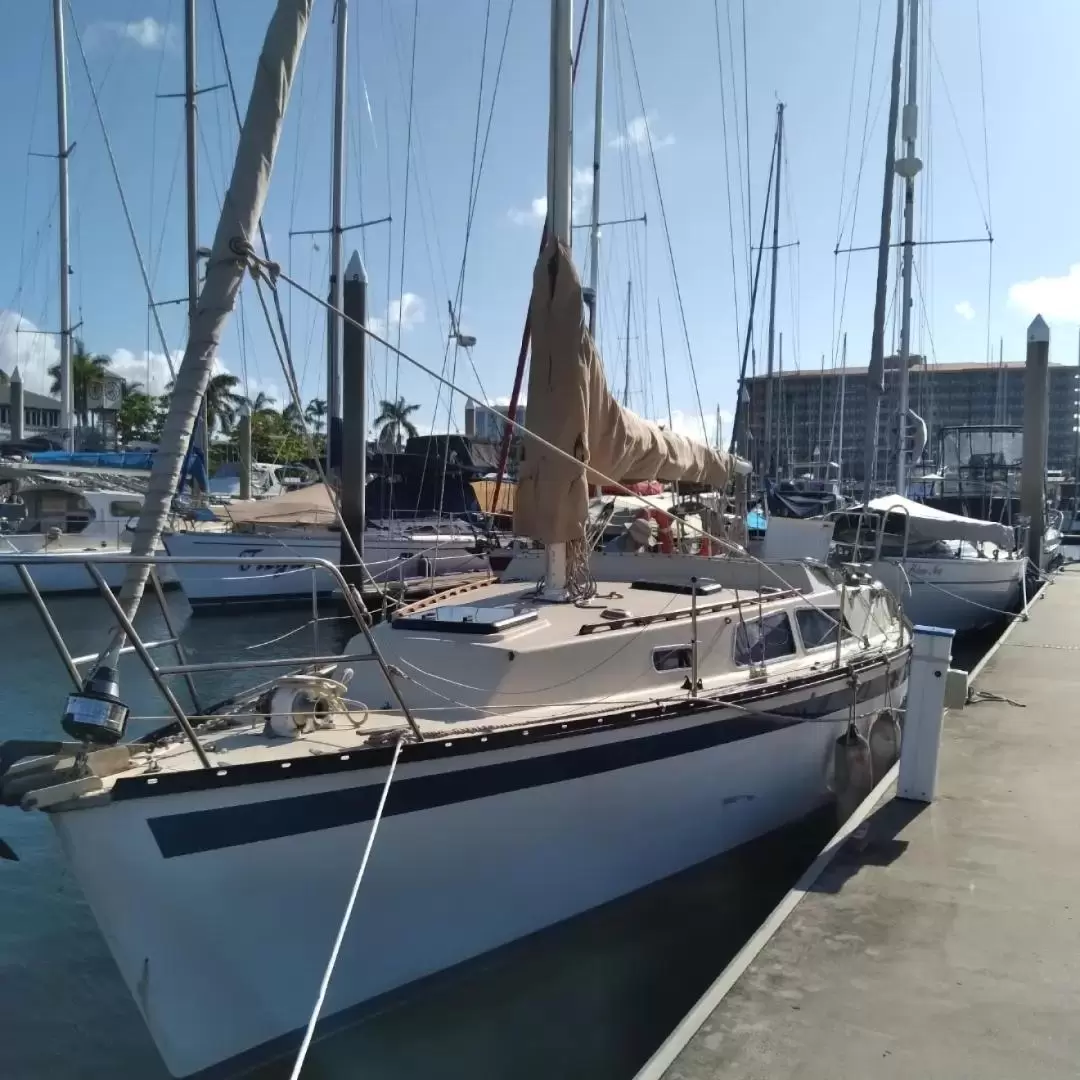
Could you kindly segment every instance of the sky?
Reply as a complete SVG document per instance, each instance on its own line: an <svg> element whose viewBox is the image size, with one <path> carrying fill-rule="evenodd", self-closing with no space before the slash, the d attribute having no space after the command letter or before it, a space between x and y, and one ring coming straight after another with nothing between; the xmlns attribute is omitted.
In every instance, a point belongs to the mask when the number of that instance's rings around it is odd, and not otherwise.
<svg viewBox="0 0 1080 1080"><path fill-rule="evenodd" d="M601 219L642 219L604 228L599 247L599 342L612 386L636 412L712 440L717 409L728 432L747 318L751 256L761 225L778 102L785 108L775 329L786 370L838 365L845 332L850 365L865 365L871 338L875 252L834 255L835 248L876 245L881 207L889 70L896 10L893 0L609 0L600 182ZM359 247L368 270L373 326L482 401L509 395L544 211L547 147L549 4L535 0L352 0L349 17L346 224L392 218L348 233L345 257ZM1023 359L1025 326L1040 311L1052 327L1052 360L1073 363L1080 316L1080 228L1073 208L1080 143L1070 121L1080 100L1080 5L1054 0L922 0L915 231L917 241L980 240L918 248L912 347L933 362L975 361ZM67 29L70 125L72 318L89 351L111 355L115 371L160 393L185 343L185 295L183 121L183 89L182 0L71 0ZM59 317L55 93L50 0L6 4L0 48L0 100L19 103L0 119L6 166L0 177L0 369L20 368L30 390L47 391ZM272 254L293 277L320 294L327 289L329 237L291 235L329 226L334 27L331 0L316 0L264 214ZM287 401L277 353L250 283L222 341L219 363L248 389ZM198 205L202 242L211 240L238 132L227 91L211 89L199 96ZM461 430L465 401L375 344L369 356L369 420L383 397L419 403L422 429ZM574 222L588 222L591 193L595 71L595 0L574 89ZM282 284L282 300L303 398L325 397L325 313ZM244 110L271 0L218 0L226 52ZM198 0L198 80L203 88L226 81L212 0ZM92 78L168 348L157 334L90 93ZM767 360L769 253L765 253L753 335L758 371ZM474 348L450 347L448 300ZM575 229L574 258L588 276L588 230ZM893 348L899 328L891 299L886 343Z"/></svg>

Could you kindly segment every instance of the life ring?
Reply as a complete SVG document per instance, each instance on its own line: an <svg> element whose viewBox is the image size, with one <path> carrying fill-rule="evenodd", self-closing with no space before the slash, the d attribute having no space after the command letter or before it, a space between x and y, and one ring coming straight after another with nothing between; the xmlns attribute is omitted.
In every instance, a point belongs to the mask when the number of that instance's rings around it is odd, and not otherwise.
<svg viewBox="0 0 1080 1080"><path fill-rule="evenodd" d="M648 520L657 523L658 545L661 553L670 554L674 553L674 540L672 532L672 516L661 510L654 508L643 508L635 514L636 519Z"/></svg>

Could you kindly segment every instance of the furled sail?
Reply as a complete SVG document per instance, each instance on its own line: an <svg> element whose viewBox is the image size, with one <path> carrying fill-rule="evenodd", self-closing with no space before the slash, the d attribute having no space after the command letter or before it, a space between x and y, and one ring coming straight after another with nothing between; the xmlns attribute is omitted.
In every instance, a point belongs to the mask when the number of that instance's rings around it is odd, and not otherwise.
<svg viewBox="0 0 1080 1080"><path fill-rule="evenodd" d="M524 456L519 475L514 530L546 543L570 542L584 538L588 504L588 485L605 483L604 477L619 481L667 480L705 483L722 490L732 476L734 457L647 422L618 404L607 386L601 359L584 321L582 287L570 255L564 244L552 239L536 263L531 301L532 353L528 390L528 430L524 435ZM537 436L576 458L578 465L557 454L531 436Z"/></svg>

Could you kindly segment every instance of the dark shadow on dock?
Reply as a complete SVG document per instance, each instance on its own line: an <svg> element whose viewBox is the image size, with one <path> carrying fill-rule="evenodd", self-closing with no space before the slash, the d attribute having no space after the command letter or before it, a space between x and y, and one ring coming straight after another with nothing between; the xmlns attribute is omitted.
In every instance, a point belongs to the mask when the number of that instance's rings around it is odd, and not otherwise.
<svg viewBox="0 0 1080 1080"><path fill-rule="evenodd" d="M887 867L902 856L909 846L909 840L900 839L898 835L927 808L927 804L894 797L878 808L844 843L831 863L810 888L811 892L835 894L865 866Z"/></svg>

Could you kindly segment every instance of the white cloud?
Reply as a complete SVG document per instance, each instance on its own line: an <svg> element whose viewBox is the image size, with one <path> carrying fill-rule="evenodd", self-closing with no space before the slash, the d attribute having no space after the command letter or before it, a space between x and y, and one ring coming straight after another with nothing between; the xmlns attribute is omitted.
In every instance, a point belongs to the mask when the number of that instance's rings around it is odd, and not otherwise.
<svg viewBox="0 0 1080 1080"><path fill-rule="evenodd" d="M1080 263L1071 265L1066 275L1039 277L1029 281L1018 282L1009 287L1009 304L1030 316L1040 314L1049 321L1080 323Z"/></svg>
<svg viewBox="0 0 1080 1080"><path fill-rule="evenodd" d="M573 220L579 223L588 220L594 178L591 166L573 169L571 199ZM506 213L510 221L517 225L538 225L543 223L547 215L547 199L545 195L532 199L528 209L512 208Z"/></svg>
<svg viewBox="0 0 1080 1080"><path fill-rule="evenodd" d="M179 39L176 27L168 23L162 23L150 16L127 22L99 22L91 25L87 32L91 43L109 38L116 38L141 48L152 50L177 47Z"/></svg>
<svg viewBox="0 0 1080 1080"><path fill-rule="evenodd" d="M408 332L426 321L426 306L421 296L407 291L399 298L391 301L384 316L369 316L368 327L375 333L385 337L392 331L396 333L399 323L403 332Z"/></svg>
<svg viewBox="0 0 1080 1080"><path fill-rule="evenodd" d="M519 225L542 224L547 214L547 199L545 195L532 200L528 209L511 208L508 212L509 219L515 224Z"/></svg>
<svg viewBox="0 0 1080 1080"><path fill-rule="evenodd" d="M48 368L59 361L59 343L55 335L41 332L35 324L17 312L0 309L0 369L10 376L17 365L26 389L36 393L47 393L51 383Z"/></svg>
<svg viewBox="0 0 1080 1080"><path fill-rule="evenodd" d="M658 135L656 124L657 115L653 110L644 115L635 117L628 122L625 130L609 141L609 146L616 149L635 149L643 153L649 149L650 139L654 151L674 144L675 138L673 134Z"/></svg>
<svg viewBox="0 0 1080 1080"><path fill-rule="evenodd" d="M970 302L963 300L955 305L954 309L955 313L965 320L970 321L974 319L976 312Z"/></svg>
<svg viewBox="0 0 1080 1080"><path fill-rule="evenodd" d="M716 436L716 411L704 414L694 411L686 411L679 409L672 409L670 423L667 416L655 418L653 422L667 429L700 443L705 439L710 446L714 443ZM720 410L721 427L720 436L721 446L726 449L732 428L734 417L730 411Z"/></svg>
<svg viewBox="0 0 1080 1080"><path fill-rule="evenodd" d="M168 362L163 353L142 351L137 353L125 348L117 348L110 353L110 372L126 380L130 384L139 384L141 392L157 395L163 393L171 378ZM172 350L171 357L174 368L178 369L183 356L183 350Z"/></svg>

